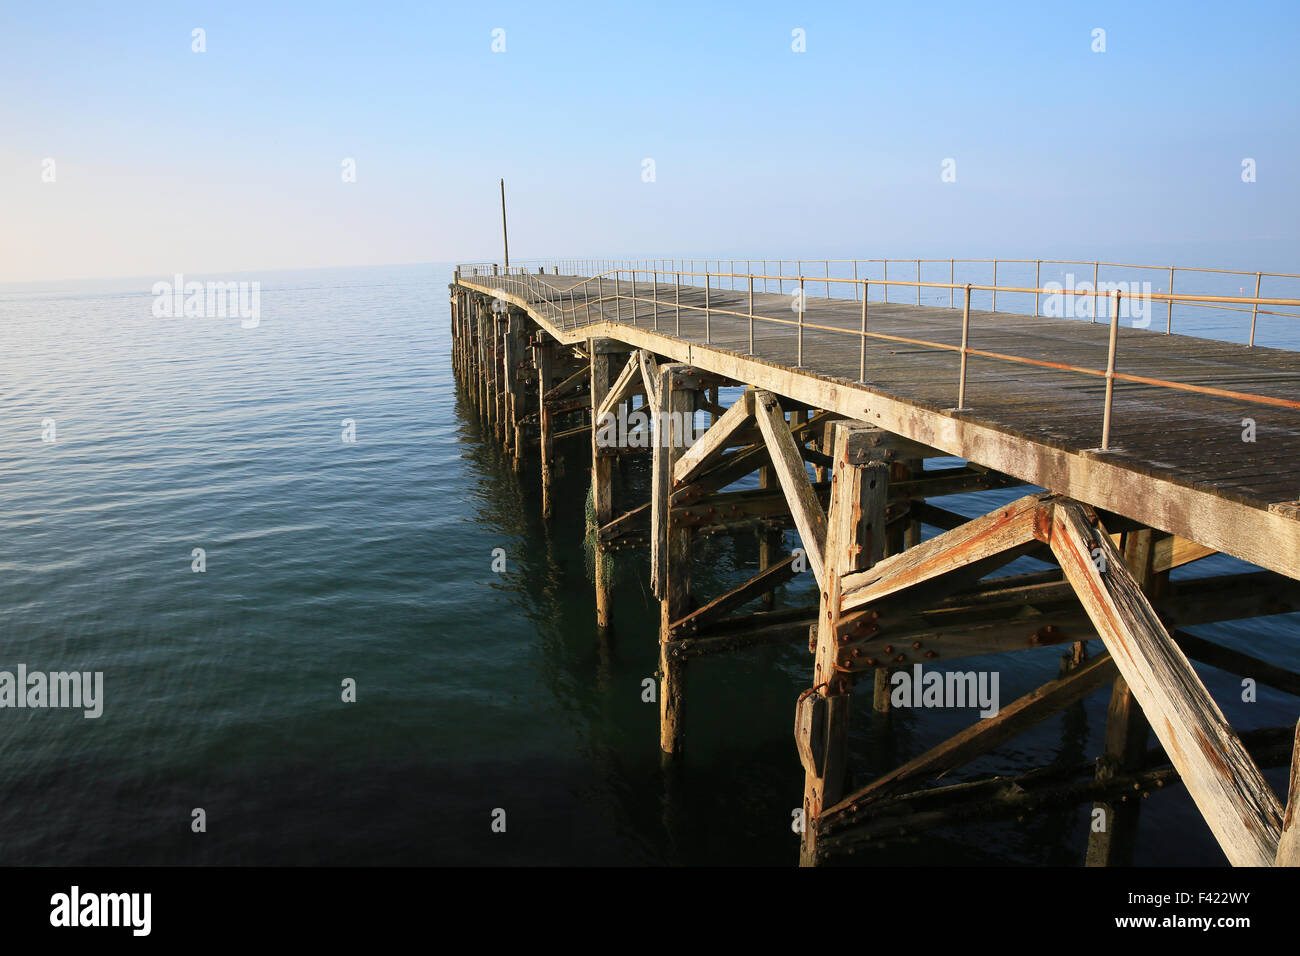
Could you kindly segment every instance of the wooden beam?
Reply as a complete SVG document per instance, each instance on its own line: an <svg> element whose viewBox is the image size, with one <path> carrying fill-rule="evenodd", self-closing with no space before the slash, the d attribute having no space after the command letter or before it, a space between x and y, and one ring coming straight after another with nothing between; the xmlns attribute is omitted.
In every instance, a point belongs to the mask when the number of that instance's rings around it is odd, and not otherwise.
<svg viewBox="0 0 1300 956"><path fill-rule="evenodd" d="M1036 540L1044 540L1043 510L1050 499L1048 494L1027 496L910 549L886 559L869 570L847 576L843 583L843 611L847 611L965 567Z"/></svg>
<svg viewBox="0 0 1300 956"><path fill-rule="evenodd" d="M616 407L640 389L640 367L638 359L639 352L633 352L629 359L597 408L595 420L598 426L605 421L606 417L614 413Z"/></svg>
<svg viewBox="0 0 1300 956"><path fill-rule="evenodd" d="M1116 663L1226 856L1233 865L1270 865L1276 856L1283 815L1278 801L1186 657L1166 631L1105 530L1095 525L1082 505L1064 500L1053 508L1050 536L1051 547Z"/></svg>
<svg viewBox="0 0 1300 956"><path fill-rule="evenodd" d="M759 572L737 587L716 598L672 624L670 628L670 639L677 640L695 634L733 610L769 591L795 576L796 572L793 567L797 557L791 555L781 562Z"/></svg>
<svg viewBox="0 0 1300 956"><path fill-rule="evenodd" d="M840 586L846 572L868 568L883 555L889 464L881 460L852 465L848 458L848 447L856 434L874 430L862 424L838 422L830 426L833 470L828 532L824 551L825 567L814 649L813 687L800 698L796 710L795 739L805 770L803 808L805 825L801 845L801 864L812 865L817 861L815 822L827 806L841 798L847 776L849 711L851 683L837 673L836 658L839 644Z"/></svg>
<svg viewBox="0 0 1300 956"><path fill-rule="evenodd" d="M539 451L542 491L542 513L544 519L549 519L553 513L554 502L553 479L554 467L553 416L545 400L545 395L549 388L552 376L552 345L547 340L533 349L538 378Z"/></svg>
<svg viewBox="0 0 1300 956"><path fill-rule="evenodd" d="M853 806L870 802L898 789L903 785L923 779L935 778L986 753L1111 681L1115 674L1114 664L1108 655L1103 654L1087 660L1083 665L1066 676L1049 682L1000 709L996 715L981 720L962 732L871 782L826 811L827 818L843 815Z"/></svg>
<svg viewBox="0 0 1300 956"><path fill-rule="evenodd" d="M796 443L787 424L776 396L768 392L758 392L755 396L754 414L762 431L774 470L788 503L811 567L820 586L825 589L826 581L823 570L826 535L826 516L814 492Z"/></svg>
<svg viewBox="0 0 1300 956"><path fill-rule="evenodd" d="M672 517L668 504L670 481L676 462L692 442L695 412L700 392L699 382L678 364L659 367L660 379L658 393L666 404L657 418L653 466L655 483L653 504L652 553L657 561L661 609L659 670L660 748L665 755L681 754L684 740L684 687L686 676L686 663L669 653L672 624L689 613L691 599L691 529Z"/></svg>
<svg viewBox="0 0 1300 956"><path fill-rule="evenodd" d="M747 390L737 400L676 462L673 475L674 487L680 486L688 482L719 457L726 448L728 440L740 429L750 424L753 420L754 396L752 391Z"/></svg>
<svg viewBox="0 0 1300 956"><path fill-rule="evenodd" d="M594 416L590 426L591 468L591 484L595 525L597 530L613 518L612 460L600 454L600 418ZM616 351L602 340L592 339L589 349L590 357L590 400L593 408L603 407L610 390ZM611 628L611 567L608 554L603 548L595 547L593 556L597 630L603 634Z"/></svg>
<svg viewBox="0 0 1300 956"><path fill-rule="evenodd" d="M1288 799L1274 865L1291 867L1300 866L1300 824L1296 821L1300 813L1300 724L1298 722L1294 739L1288 784Z"/></svg>
<svg viewBox="0 0 1300 956"><path fill-rule="evenodd" d="M645 349L639 349L636 353L642 373L642 382L647 398L647 404L653 408L659 408L661 404L661 397L659 393L659 380L658 369L652 353Z"/></svg>
<svg viewBox="0 0 1300 956"><path fill-rule="evenodd" d="M570 393L576 391L579 386L590 374L590 364L580 368L571 375L544 393L544 401L552 404Z"/></svg>

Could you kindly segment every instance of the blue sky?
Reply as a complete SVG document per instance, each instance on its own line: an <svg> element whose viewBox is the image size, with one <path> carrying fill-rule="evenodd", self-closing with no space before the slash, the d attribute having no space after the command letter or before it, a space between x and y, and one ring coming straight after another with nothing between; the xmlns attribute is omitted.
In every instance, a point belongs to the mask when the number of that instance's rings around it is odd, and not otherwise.
<svg viewBox="0 0 1300 956"><path fill-rule="evenodd" d="M207 272L488 258L500 253L496 179L508 181L513 255L1055 255L1121 257L1135 250L1186 252L1179 264L1296 269L1299 208L1298 5L1006 3L985 11L972 4L606 4L198 3L31 4L5 0L0 12L0 280ZM341 182L343 159L356 159L357 182ZM195 27L206 30L206 53L190 50ZM1241 162L1257 163L1257 182L1241 182ZM1106 30L1106 52L1092 52L1094 27ZM794 29L806 31L806 53L791 51ZM505 29L505 53L491 51L495 28ZM940 181L946 158L955 160L956 182ZM55 183L41 181L48 158L55 159ZM646 158L655 162L655 182L641 180Z"/></svg>

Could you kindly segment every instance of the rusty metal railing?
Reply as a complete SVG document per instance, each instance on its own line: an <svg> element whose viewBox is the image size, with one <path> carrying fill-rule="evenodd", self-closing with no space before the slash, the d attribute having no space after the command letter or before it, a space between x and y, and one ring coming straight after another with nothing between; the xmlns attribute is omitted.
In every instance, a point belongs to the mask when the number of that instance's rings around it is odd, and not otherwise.
<svg viewBox="0 0 1300 956"><path fill-rule="evenodd" d="M682 311L704 313L704 344L712 345L713 317L720 316L742 319L748 323L749 354L754 354L754 324L759 321L793 329L797 367L803 367L803 342L806 329L859 337L859 382L866 384L868 338L960 353L955 412L971 412L966 403L968 360L971 356L1104 378L1106 384L1100 450L1109 451L1115 381L1142 384L1269 406L1300 410L1300 401L1125 373L1116 369L1121 298L1168 302L1170 316L1175 302L1206 307L1226 307L1251 314L1251 347L1257 315L1268 314L1300 318L1300 313L1264 310L1261 305L1300 309L1300 299L1141 292L1093 287L1085 294L1092 299L1091 320L1096 322L1098 297L1108 299L1109 335L1105 370L978 349L970 347L971 299L973 292L1017 294L1061 294L1054 288L857 278L813 277L828 288L850 284L856 289L852 300L861 304L859 329L807 322L806 276L759 273L698 272L677 267L679 260L667 260L674 268L665 273L659 267L660 260L651 261L649 267L614 268L586 275L564 271L604 265L595 260L545 260L487 274L483 263L457 266L457 277L491 279L491 285L536 307L545 318L563 330L610 319L605 303L614 303L614 322L639 325L638 305L648 305L654 331L659 331L660 305L659 288L672 276L674 335L680 336ZM947 290L952 302L958 292L962 296L961 345L871 331L868 324L872 287L882 284L915 289L918 302L922 289ZM785 281L795 288L794 319L757 314L754 309L754 283L776 281L782 295ZM748 295L748 311L717 307L712 300L713 287L726 281L734 291L736 280L744 280ZM703 279L704 305L697 305L681 301L682 290L697 291L702 287L682 282L682 278ZM650 297L637 295L638 276L649 281ZM579 281L559 285L559 276ZM593 305L601 308L593 319Z"/></svg>

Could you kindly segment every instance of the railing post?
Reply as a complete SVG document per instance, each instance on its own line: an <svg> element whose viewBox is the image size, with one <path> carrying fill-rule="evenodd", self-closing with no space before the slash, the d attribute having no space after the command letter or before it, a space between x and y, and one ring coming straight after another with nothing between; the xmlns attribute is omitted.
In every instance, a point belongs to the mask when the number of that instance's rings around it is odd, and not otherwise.
<svg viewBox="0 0 1300 956"><path fill-rule="evenodd" d="M829 275L829 260L824 260L826 283L826 296L829 300L832 298L830 290Z"/></svg>
<svg viewBox="0 0 1300 956"><path fill-rule="evenodd" d="M675 334L680 338L680 271L675 273L675 309L676 329Z"/></svg>
<svg viewBox="0 0 1300 956"><path fill-rule="evenodd" d="M706 344L710 344L711 340L710 323L710 286L711 282L710 275L706 267L706 305L705 309L706 335Z"/></svg>
<svg viewBox="0 0 1300 956"><path fill-rule="evenodd" d="M955 259L950 259L950 280L949 284L950 288L950 308L953 308L954 304L953 297L954 297L955 281Z"/></svg>
<svg viewBox="0 0 1300 956"><path fill-rule="evenodd" d="M803 330L805 304L804 289L804 278L801 274L798 280L799 284L798 301L797 363L795 367L802 368Z"/></svg>
<svg viewBox="0 0 1300 956"><path fill-rule="evenodd" d="M855 258L853 262L854 283L853 287L856 299L858 288L858 262Z"/></svg>
<svg viewBox="0 0 1300 956"><path fill-rule="evenodd" d="M883 299L884 303L888 304L888 260L887 258L883 260Z"/></svg>
<svg viewBox="0 0 1300 956"><path fill-rule="evenodd" d="M1249 340L1249 344L1252 348L1255 343L1256 322L1259 308L1259 304L1257 300L1253 305ZM1256 283L1254 297L1258 300L1260 293L1262 273L1256 272Z"/></svg>
<svg viewBox="0 0 1300 956"><path fill-rule="evenodd" d="M658 332L658 312L657 297L658 263L656 263L653 275L652 290L652 300L654 312L653 321L653 329Z"/></svg>
<svg viewBox="0 0 1300 956"><path fill-rule="evenodd" d="M1109 449L1110 433L1113 399L1114 377L1116 358L1118 327L1119 299L1119 290L1113 293L1111 310L1107 368L1106 375L1106 387L1101 450L1105 451Z"/></svg>
<svg viewBox="0 0 1300 956"><path fill-rule="evenodd" d="M616 321L621 322L621 300L620 289L619 270L614 269L615 291L614 295L616 304Z"/></svg>
<svg viewBox="0 0 1300 956"><path fill-rule="evenodd" d="M754 355L754 322L753 299L753 291L754 279L752 272L748 277L749 333L749 346L748 355Z"/></svg>
<svg viewBox="0 0 1300 956"><path fill-rule="evenodd" d="M1090 320L1090 324L1095 323L1096 317L1096 312L1099 274L1099 263L1094 261L1094 276L1093 287L1092 304Z"/></svg>
<svg viewBox="0 0 1300 956"><path fill-rule="evenodd" d="M998 261L995 257L993 264L993 279L992 306L991 311L997 312L996 311L997 279Z"/></svg>
<svg viewBox="0 0 1300 956"><path fill-rule="evenodd" d="M636 297L636 269L631 269L631 294L632 322L634 326L637 324L637 315L636 308L637 304Z"/></svg>
<svg viewBox="0 0 1300 956"><path fill-rule="evenodd" d="M916 272L916 280L918 284L916 288L916 304L921 305L921 288L920 284L921 280L921 261L919 258L916 262L917 269Z"/></svg>
<svg viewBox="0 0 1300 956"><path fill-rule="evenodd" d="M1168 302L1167 323L1166 333L1171 335L1172 319L1172 314L1173 298L1172 298L1174 282L1174 267L1170 266L1169 289L1170 298Z"/></svg>
<svg viewBox="0 0 1300 956"><path fill-rule="evenodd" d="M1040 278L1041 260L1036 260L1035 279L1034 283L1035 291L1035 318L1039 315L1040 304L1039 301L1040 296L1038 291L1041 287Z"/></svg>
<svg viewBox="0 0 1300 956"><path fill-rule="evenodd" d="M861 325L860 330L860 383L865 383L866 338L868 310L869 280L864 280L862 291ZM857 287L855 284L855 292Z"/></svg>
<svg viewBox="0 0 1300 956"><path fill-rule="evenodd" d="M964 298L960 363L958 404L955 410L960 411L966 410L965 394L966 390L968 354L968 342L971 290L971 283L966 283L964 291Z"/></svg>

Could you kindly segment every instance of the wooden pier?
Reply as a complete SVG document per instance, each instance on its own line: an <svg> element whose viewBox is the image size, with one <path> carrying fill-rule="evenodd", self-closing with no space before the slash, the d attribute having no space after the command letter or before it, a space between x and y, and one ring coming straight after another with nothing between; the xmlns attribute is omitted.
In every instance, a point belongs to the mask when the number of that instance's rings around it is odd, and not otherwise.
<svg viewBox="0 0 1300 956"><path fill-rule="evenodd" d="M1196 660L1300 697L1300 675L1186 632L1185 627L1251 618L1266 641L1269 615L1300 609L1300 358L1295 351L1178 335L1174 309L1219 309L1248 323L1251 344L1261 315L1300 323L1300 300L1259 296L1262 273L1252 273L1254 296L1197 294L1194 270L1180 270L1180 292L1153 293L1095 282L1085 294L1092 320L1039 315L1051 287L928 282L903 280L808 276L770 260L760 269L665 260L631 263L556 261L458 266L451 292L454 367L462 388L517 467L540 469L544 515L551 517L557 456L589 463L597 628L604 637L616 624L606 565L613 550L648 550L650 585L661 606L659 649L660 746L669 761L684 750L688 661L761 643L808 643L809 686L791 705L796 752L805 772L801 863L811 865L899 836L1056 805L1093 804L1095 824L1080 858L1092 866L1130 862L1142 794L1182 783L1230 862L1237 865L1295 864L1300 858L1297 729L1234 731L1188 661ZM1022 651L1055 643L1068 652L1060 676L944 743L861 786L851 787L847 745L853 688L869 676L867 707L888 708L891 672L977 655ZM1025 769L1020 776L937 786L933 782L1105 686L1111 688L1103 754L1084 766ZM758 533L761 546L753 576L724 595L695 595L691 585L692 544L700 535ZM650 501L613 501L611 470L622 455L651 456ZM1025 495L974 520L931 503L935 497L1020 486ZM821 595L815 607L773 608L772 592L807 564ZM1176 584L1170 571L1219 552L1256 569ZM1260 769L1292 765L1290 793L1274 794ZM1023 555L1048 563L1047 571L1009 575L999 570ZM1033 314L996 310L997 296L1032 302ZM785 530L797 531L799 551L780 553ZM1149 328L1122 321L1142 304ZM925 469L924 461L958 457L962 465ZM1086 657L1085 642L1100 639L1104 652ZM719 389L743 390L725 407ZM757 472L758 488L732 487ZM942 532L922 542L923 524Z"/></svg>

